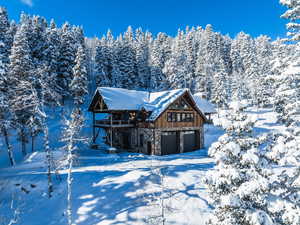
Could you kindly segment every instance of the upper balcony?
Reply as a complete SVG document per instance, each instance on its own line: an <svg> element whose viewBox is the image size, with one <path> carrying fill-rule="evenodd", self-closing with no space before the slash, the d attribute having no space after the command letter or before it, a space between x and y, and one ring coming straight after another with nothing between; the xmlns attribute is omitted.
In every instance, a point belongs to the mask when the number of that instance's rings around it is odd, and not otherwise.
<svg viewBox="0 0 300 225"><path fill-rule="evenodd" d="M135 122L132 120L113 120L107 119L104 119L100 120L95 120L95 122L94 126L97 127L104 128L108 128L127 127L133 127L135 126Z"/></svg>

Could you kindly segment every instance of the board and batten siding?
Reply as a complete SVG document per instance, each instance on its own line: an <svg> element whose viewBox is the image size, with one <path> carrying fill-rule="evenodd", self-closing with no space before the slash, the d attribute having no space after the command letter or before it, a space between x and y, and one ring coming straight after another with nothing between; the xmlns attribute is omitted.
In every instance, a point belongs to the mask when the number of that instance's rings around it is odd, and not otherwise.
<svg viewBox="0 0 300 225"><path fill-rule="evenodd" d="M185 110L184 111L178 110L166 110L165 112L160 115L160 116L154 123L155 128L174 128L179 127L177 128L186 127L202 127L204 122L202 117L201 116L197 111L193 110L189 111ZM171 113L169 112L182 113L192 113L194 116L194 121L192 122L169 122L167 119L168 113Z"/></svg>

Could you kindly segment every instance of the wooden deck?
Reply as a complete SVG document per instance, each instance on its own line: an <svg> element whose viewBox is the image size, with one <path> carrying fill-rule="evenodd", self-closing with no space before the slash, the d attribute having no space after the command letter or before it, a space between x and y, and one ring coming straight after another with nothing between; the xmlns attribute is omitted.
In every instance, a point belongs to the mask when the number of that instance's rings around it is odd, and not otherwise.
<svg viewBox="0 0 300 225"><path fill-rule="evenodd" d="M127 120L128 121L120 120L95 120L95 122L94 126L97 127L103 128L116 127L116 128L119 127L134 127L135 125L133 121Z"/></svg>

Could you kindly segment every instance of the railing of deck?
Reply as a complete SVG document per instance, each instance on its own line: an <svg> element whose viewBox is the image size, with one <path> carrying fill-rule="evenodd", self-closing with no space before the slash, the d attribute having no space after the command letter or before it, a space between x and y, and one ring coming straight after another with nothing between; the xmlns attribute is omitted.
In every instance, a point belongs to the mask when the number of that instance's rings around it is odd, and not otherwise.
<svg viewBox="0 0 300 225"><path fill-rule="evenodd" d="M95 120L95 124L104 125L102 124L109 125L124 125L129 124L127 125L133 124L135 123L131 120L112 120L106 119L104 120Z"/></svg>

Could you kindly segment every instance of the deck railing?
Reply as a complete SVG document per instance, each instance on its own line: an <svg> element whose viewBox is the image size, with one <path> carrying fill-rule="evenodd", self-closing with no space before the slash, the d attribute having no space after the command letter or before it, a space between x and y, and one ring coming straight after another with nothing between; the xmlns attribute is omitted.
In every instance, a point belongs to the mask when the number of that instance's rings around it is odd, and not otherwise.
<svg viewBox="0 0 300 225"><path fill-rule="evenodd" d="M103 120L95 120L95 125L105 125L110 126L110 125L114 126L127 125L133 125L134 123L134 121L130 120L113 120L105 119Z"/></svg>

